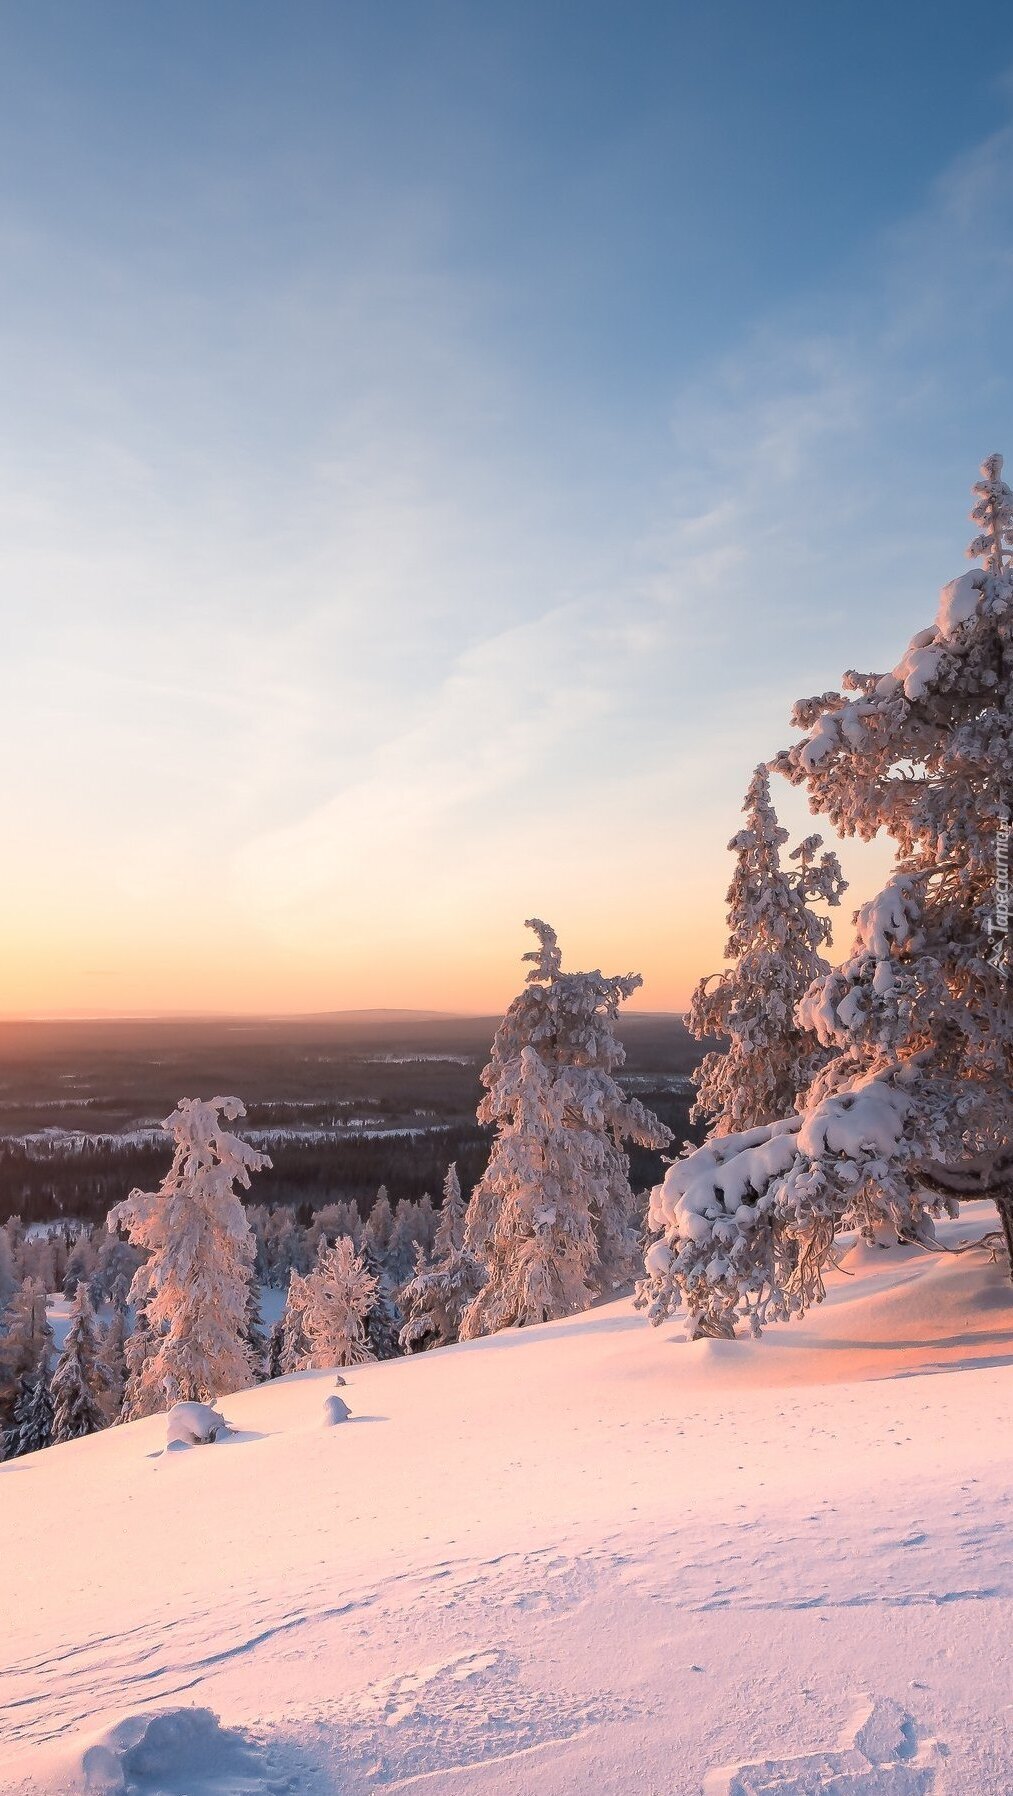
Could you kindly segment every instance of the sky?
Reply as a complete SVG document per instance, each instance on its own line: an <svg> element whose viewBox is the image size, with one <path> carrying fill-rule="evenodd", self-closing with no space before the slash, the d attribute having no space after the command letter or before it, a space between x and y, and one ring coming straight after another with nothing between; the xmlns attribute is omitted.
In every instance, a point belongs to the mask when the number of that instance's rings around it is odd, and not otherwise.
<svg viewBox="0 0 1013 1796"><path fill-rule="evenodd" d="M572 0L366 3L12 0L0 10L0 740L4 862L0 893L0 1013L301 1012L385 1005L495 1012L518 988L527 916L553 922L568 965L643 973L642 1009L682 1008L698 977L721 966L730 839L752 767L790 742L793 700L837 685L844 669L891 667L965 561L969 488L984 454L1013 447L1013 21L932 0L820 5ZM885 847L848 844L839 943L889 861ZM774 793L792 831L812 828L798 793Z"/></svg>

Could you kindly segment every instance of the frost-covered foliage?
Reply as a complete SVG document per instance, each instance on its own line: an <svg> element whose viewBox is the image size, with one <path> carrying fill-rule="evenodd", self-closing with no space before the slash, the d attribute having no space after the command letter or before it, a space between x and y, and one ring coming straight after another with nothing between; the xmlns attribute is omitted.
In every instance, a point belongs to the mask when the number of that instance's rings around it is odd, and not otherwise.
<svg viewBox="0 0 1013 1796"><path fill-rule="evenodd" d="M307 1276L293 1271L290 1278L281 1325L281 1337L277 1349L277 1363L280 1374L285 1375L308 1366L310 1349L304 1326L304 1322L307 1299Z"/></svg>
<svg viewBox="0 0 1013 1796"><path fill-rule="evenodd" d="M251 1383L252 1369L246 1342L250 1277L254 1258L253 1240L235 1185L248 1189L252 1172L270 1164L267 1157L224 1128L222 1118L231 1121L246 1114L241 1101L230 1096L208 1100L182 1099L163 1125L176 1144L171 1168L157 1193L134 1192L110 1212L108 1227L125 1229L133 1242L150 1254L133 1278L130 1301L144 1309L151 1334L150 1352L129 1370L124 1408L132 1416L153 1413L187 1400L206 1401Z"/></svg>
<svg viewBox="0 0 1013 1796"><path fill-rule="evenodd" d="M364 1242L378 1263L382 1263L387 1253L394 1230L394 1215L386 1186L380 1185L364 1229Z"/></svg>
<svg viewBox="0 0 1013 1796"><path fill-rule="evenodd" d="M4 1313L0 1330L0 1428L11 1426L17 1404L40 1370L48 1369L53 1340L52 1330L48 1321L46 1287L40 1279L30 1276L25 1278L10 1300Z"/></svg>
<svg viewBox="0 0 1013 1796"><path fill-rule="evenodd" d="M375 1281L375 1293L366 1318L366 1340L372 1356L380 1360L396 1357L402 1352L400 1336L404 1320L393 1282L384 1265L370 1245L367 1232L361 1251L362 1259L367 1271Z"/></svg>
<svg viewBox="0 0 1013 1796"><path fill-rule="evenodd" d="M112 1312L102 1333L99 1348L102 1377L102 1399L106 1420L113 1423L120 1417L127 1374L126 1349L129 1333L126 1302L121 1298L113 1303Z"/></svg>
<svg viewBox="0 0 1013 1796"><path fill-rule="evenodd" d="M796 1007L814 981L831 971L820 951L831 941L830 921L809 908L815 899L836 907L845 884L836 853L820 852L822 838L812 834L791 853L794 869L784 870L779 853L789 834L779 824L771 801L767 768L761 765L754 772L743 807L747 825L728 843L737 865L727 896L729 933L726 952L729 969L698 983L687 1022L696 1038L728 1037L728 1050L707 1053L693 1075L698 1095L693 1115L708 1120L716 1134L729 1134L769 1121L792 1111L828 1055L813 1033L796 1020Z"/></svg>
<svg viewBox="0 0 1013 1796"><path fill-rule="evenodd" d="M14 1426L8 1438L7 1457L17 1457L43 1449L51 1444L53 1421L53 1400L48 1366L42 1363L33 1374L23 1380L14 1415Z"/></svg>
<svg viewBox="0 0 1013 1796"><path fill-rule="evenodd" d="M376 1298L377 1282L348 1237L342 1237L332 1246L321 1245L316 1264L302 1282L301 1301L301 1325L307 1349L303 1364L318 1368L354 1365L374 1357L366 1336L367 1319Z"/></svg>
<svg viewBox="0 0 1013 1796"><path fill-rule="evenodd" d="M263 1382L267 1376L268 1339L263 1326L259 1285L251 1271L247 1287L246 1315L243 1337L254 1381Z"/></svg>
<svg viewBox="0 0 1013 1796"><path fill-rule="evenodd" d="M1013 791L1013 499L995 455L983 465L972 516L981 529L969 552L986 562L943 588L934 625L919 633L891 673L845 676L844 691L800 702L792 718L805 735L775 763L843 833L870 839L882 829L897 843L897 867L883 890L857 913L854 946L844 965L816 981L799 1005L799 1021L814 1031L828 1056L799 1113L743 1134L714 1138L673 1165L651 1202L652 1243L639 1299L657 1321L685 1302L697 1332L730 1332L738 1315L754 1324L800 1312L822 1294L822 1270L840 1229L885 1219L907 1235L930 1240L933 1210L962 1197L989 1195L996 1199L1013 1255L1013 1002L1008 974L988 932L996 896L997 844Z"/></svg>
<svg viewBox="0 0 1013 1796"><path fill-rule="evenodd" d="M414 1274L400 1293L400 1303L406 1319L400 1334L400 1343L407 1352L449 1344L457 1340L464 1310L477 1295L485 1278L483 1268L465 1245L466 1207L461 1192L456 1165L452 1162L446 1174L443 1202L434 1241L432 1261L427 1261L422 1245L418 1245Z"/></svg>
<svg viewBox="0 0 1013 1796"><path fill-rule="evenodd" d="M475 1189L468 1208L466 1247L487 1270L487 1281L464 1313L459 1334L465 1339L514 1325L538 1322L577 1311L632 1276L637 1245L625 1139L658 1149L668 1144L671 1133L648 1109L625 1095L614 1077L626 1057L615 1028L619 1005L641 985L640 975L604 976L599 972L563 973L555 931L538 919L528 921L540 945L523 957L533 963L524 991L514 1000L496 1034L490 1062L481 1075L486 1090L477 1119L497 1130L487 1170Z"/></svg>
<svg viewBox="0 0 1013 1796"><path fill-rule="evenodd" d="M52 1379L53 1415L52 1440L59 1443L97 1432L106 1425L108 1419L105 1403L107 1389L94 1317L87 1286L83 1278L78 1281L72 1307L70 1326Z"/></svg>

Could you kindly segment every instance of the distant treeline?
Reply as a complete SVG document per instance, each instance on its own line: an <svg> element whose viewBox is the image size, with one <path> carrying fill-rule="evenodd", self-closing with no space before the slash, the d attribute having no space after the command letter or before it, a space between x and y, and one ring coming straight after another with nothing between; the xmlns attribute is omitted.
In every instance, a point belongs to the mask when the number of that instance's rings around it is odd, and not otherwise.
<svg viewBox="0 0 1013 1796"><path fill-rule="evenodd" d="M381 1183L399 1198L417 1199L440 1192L448 1163L456 1160L463 1192L467 1197L487 1164L491 1136L472 1121L458 1120L428 1132L303 1141L290 1136L270 1145L274 1167L257 1174L249 1201L267 1205L285 1204L308 1214L331 1202L351 1200L366 1214ZM0 1219L19 1214L26 1225L66 1216L95 1224L134 1187L156 1190L170 1164L172 1144L106 1136L94 1142L55 1137L44 1144L0 1139ZM691 1098L678 1092L636 1092L673 1130L677 1147L691 1134L688 1117ZM631 1182L635 1191L658 1183L664 1169L661 1155L634 1147L631 1152ZM270 1120L284 1126L281 1114Z"/></svg>

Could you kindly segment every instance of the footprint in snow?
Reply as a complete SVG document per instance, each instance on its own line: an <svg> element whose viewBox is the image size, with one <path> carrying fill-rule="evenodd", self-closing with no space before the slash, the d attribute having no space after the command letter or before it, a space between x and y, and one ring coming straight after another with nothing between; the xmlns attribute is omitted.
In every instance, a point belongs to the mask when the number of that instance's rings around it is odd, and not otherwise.
<svg viewBox="0 0 1013 1796"><path fill-rule="evenodd" d="M745 1762L712 1770L704 1781L704 1796L930 1796L935 1780L938 1749L933 1741L920 1746L913 1721L893 1699L879 1699L870 1705L848 1731L848 1739L841 1746L798 1757Z"/></svg>

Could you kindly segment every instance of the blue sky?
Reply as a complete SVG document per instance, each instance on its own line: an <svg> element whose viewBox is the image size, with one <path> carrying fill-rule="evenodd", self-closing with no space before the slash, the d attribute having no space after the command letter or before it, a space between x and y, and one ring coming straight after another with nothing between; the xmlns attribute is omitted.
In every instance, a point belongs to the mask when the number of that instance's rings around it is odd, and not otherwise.
<svg viewBox="0 0 1013 1796"><path fill-rule="evenodd" d="M1013 31L952 6L561 5L35 4L0 15L0 369L0 584L5 616L3 735L10 876L2 902L12 970L0 1009L319 1008L370 1003L497 1004L515 985L524 915L549 914L572 960L643 969L647 1005L675 1005L720 956L727 841L752 764L784 744L792 698L896 659L962 561L968 486L982 454L1013 445L1008 345L1013 308ZM852 858L857 892L883 863L875 849Z"/></svg>

